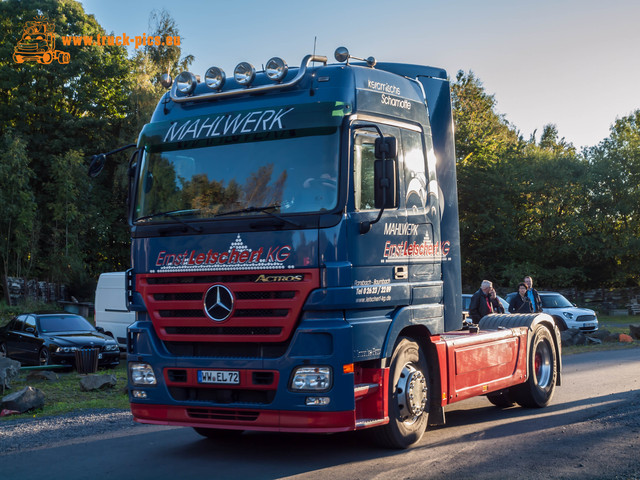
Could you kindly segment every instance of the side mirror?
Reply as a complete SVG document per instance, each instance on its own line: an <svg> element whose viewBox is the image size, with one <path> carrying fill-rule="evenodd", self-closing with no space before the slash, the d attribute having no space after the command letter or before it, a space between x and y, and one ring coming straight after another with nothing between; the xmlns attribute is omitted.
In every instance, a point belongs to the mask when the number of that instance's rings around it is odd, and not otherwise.
<svg viewBox="0 0 640 480"><path fill-rule="evenodd" d="M100 333L103 333L104 335L105 331L104 328L100 326L96 326L96 330Z"/></svg>
<svg viewBox="0 0 640 480"><path fill-rule="evenodd" d="M388 160L374 160L374 205L376 209L389 208L393 208L397 206L397 190L396 163L394 159Z"/></svg>
<svg viewBox="0 0 640 480"><path fill-rule="evenodd" d="M376 159L393 159L397 157L398 153L397 139L394 137L388 136L390 137L379 137L375 139L375 147L374 154Z"/></svg>

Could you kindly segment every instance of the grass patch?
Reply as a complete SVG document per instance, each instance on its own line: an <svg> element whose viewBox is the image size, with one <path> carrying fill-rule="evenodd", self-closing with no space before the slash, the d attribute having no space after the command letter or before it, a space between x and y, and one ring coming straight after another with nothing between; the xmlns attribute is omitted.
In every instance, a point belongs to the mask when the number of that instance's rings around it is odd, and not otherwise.
<svg viewBox="0 0 640 480"><path fill-rule="evenodd" d="M629 334L629 325L640 325L640 316L618 316L598 315L599 327L600 330L607 330L613 333L622 333Z"/></svg>
<svg viewBox="0 0 640 480"><path fill-rule="evenodd" d="M58 381L50 381L36 380L26 381L29 371L21 370L19 377L11 382L11 390L5 391L5 395L16 392L27 386L31 386L42 391L45 396L45 405L42 409L32 410L23 414L0 417L0 421L24 418L32 418L59 415L79 410L103 408L129 409L128 395L125 391L127 380L126 362L121 361L120 365L113 369L100 369L97 374L112 374L116 376L117 386L103 390L86 392L81 390L79 381L82 377L75 370L56 372L59 377Z"/></svg>

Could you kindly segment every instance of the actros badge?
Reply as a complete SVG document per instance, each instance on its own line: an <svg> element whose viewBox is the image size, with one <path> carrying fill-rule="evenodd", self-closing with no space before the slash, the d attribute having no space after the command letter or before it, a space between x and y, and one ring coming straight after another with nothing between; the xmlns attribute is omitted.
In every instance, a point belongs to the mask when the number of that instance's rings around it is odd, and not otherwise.
<svg viewBox="0 0 640 480"><path fill-rule="evenodd" d="M212 285L207 291L204 298L204 311L207 316L213 320L218 322L223 321L231 315L233 309L234 301L233 295L229 289L222 285Z"/></svg>

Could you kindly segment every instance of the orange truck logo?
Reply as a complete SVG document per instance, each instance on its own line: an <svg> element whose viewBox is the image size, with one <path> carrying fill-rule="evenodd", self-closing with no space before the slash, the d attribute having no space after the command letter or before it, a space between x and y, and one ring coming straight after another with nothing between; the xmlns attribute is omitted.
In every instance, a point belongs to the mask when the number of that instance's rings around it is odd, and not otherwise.
<svg viewBox="0 0 640 480"><path fill-rule="evenodd" d="M35 17L33 21L27 21L24 27L21 40L18 43L14 50L13 58L16 63L22 63L30 61L36 61L41 64L49 64L56 60L61 64L68 64L70 60L70 53L61 51L55 49L55 35L54 33L55 25L47 19L43 17Z"/></svg>

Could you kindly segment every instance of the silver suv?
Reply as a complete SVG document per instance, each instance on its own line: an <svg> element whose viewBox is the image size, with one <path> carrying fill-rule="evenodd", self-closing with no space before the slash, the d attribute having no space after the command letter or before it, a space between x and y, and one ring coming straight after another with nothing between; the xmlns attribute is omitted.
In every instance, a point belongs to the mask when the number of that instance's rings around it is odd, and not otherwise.
<svg viewBox="0 0 640 480"><path fill-rule="evenodd" d="M538 292L542 303L543 312L548 314L555 318L560 329L563 330L574 328L586 332L592 332L598 330L598 322L596 314L593 310L578 307L559 293L555 292L548 292ZM508 302L518 293L512 292L507 297Z"/></svg>

